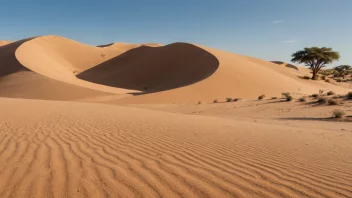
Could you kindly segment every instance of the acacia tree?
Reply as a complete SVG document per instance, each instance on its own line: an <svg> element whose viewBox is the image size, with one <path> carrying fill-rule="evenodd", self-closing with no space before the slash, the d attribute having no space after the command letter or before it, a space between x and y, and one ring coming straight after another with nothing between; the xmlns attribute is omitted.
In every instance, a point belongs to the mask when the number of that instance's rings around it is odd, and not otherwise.
<svg viewBox="0 0 352 198"><path fill-rule="evenodd" d="M292 62L296 62L301 64L303 63L311 69L313 74L311 79L315 80L319 71L328 64L333 62L334 61L339 60L340 56L338 52L334 51L332 51L332 48L322 47L323 48L316 47L313 47L309 48L305 48L292 54Z"/></svg>
<svg viewBox="0 0 352 198"><path fill-rule="evenodd" d="M348 74L349 71L352 67L348 65L339 65L341 66L337 66L333 68L338 74L338 77L343 77Z"/></svg>

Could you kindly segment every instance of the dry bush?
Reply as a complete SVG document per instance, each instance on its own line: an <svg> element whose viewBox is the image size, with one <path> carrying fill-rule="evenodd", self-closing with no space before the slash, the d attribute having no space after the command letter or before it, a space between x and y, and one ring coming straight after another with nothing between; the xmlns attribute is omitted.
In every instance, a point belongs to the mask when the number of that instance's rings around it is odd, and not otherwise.
<svg viewBox="0 0 352 198"><path fill-rule="evenodd" d="M233 98L229 97L227 97L226 100L226 102L233 102Z"/></svg>
<svg viewBox="0 0 352 198"><path fill-rule="evenodd" d="M213 103L218 103L218 101L219 100L215 99L214 98Z"/></svg>
<svg viewBox="0 0 352 198"><path fill-rule="evenodd" d="M298 99L300 100L298 101L302 102L306 102L306 98L304 97L302 97Z"/></svg>
<svg viewBox="0 0 352 198"><path fill-rule="evenodd" d="M327 104L329 99L326 97L319 97L317 102L320 104Z"/></svg>
<svg viewBox="0 0 352 198"><path fill-rule="evenodd" d="M328 102L329 105L338 105L339 104L338 100L333 99L329 99Z"/></svg>
<svg viewBox="0 0 352 198"><path fill-rule="evenodd" d="M336 94L332 91L331 91L327 92L327 94L328 96L333 95L334 95Z"/></svg>
<svg viewBox="0 0 352 198"><path fill-rule="evenodd" d="M266 96L264 93L262 96L261 94L258 98L258 100L261 100L265 98Z"/></svg>
<svg viewBox="0 0 352 198"><path fill-rule="evenodd" d="M346 113L342 110L337 109L333 111L333 114L334 118L343 118L345 114Z"/></svg>

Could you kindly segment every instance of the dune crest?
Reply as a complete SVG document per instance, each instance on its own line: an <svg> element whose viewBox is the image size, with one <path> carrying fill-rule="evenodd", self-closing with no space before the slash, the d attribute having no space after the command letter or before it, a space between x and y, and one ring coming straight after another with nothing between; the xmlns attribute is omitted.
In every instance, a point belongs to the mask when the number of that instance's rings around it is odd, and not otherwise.
<svg viewBox="0 0 352 198"><path fill-rule="evenodd" d="M130 50L118 56L96 66L79 74L78 77L88 81L115 87L143 91L147 93L165 90L169 90L175 88L185 86L201 81L210 76L217 70L219 63L217 59L213 55L202 49L193 45L185 43L176 43L160 47L141 46Z"/></svg>

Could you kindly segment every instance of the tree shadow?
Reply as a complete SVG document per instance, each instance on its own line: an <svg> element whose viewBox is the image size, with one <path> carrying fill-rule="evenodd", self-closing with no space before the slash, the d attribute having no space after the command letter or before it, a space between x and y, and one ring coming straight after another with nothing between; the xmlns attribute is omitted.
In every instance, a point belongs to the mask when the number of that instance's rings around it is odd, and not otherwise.
<svg viewBox="0 0 352 198"><path fill-rule="evenodd" d="M141 91L142 92L130 94L138 95L162 91L190 85L210 77L219 67L219 61L214 55L194 45L186 43L175 43L166 46L156 47L141 46L130 50L120 55L98 65L77 75L80 79L108 86Z"/></svg>

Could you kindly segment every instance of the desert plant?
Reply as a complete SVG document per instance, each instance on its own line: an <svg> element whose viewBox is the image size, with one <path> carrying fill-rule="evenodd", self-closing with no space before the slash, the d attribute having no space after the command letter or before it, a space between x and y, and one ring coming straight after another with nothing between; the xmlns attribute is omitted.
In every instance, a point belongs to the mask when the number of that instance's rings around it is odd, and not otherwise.
<svg viewBox="0 0 352 198"><path fill-rule="evenodd" d="M286 101L292 101L293 97L290 95L289 94L286 98Z"/></svg>
<svg viewBox="0 0 352 198"><path fill-rule="evenodd" d="M236 102L240 100L239 98L234 98L233 101Z"/></svg>
<svg viewBox="0 0 352 198"><path fill-rule="evenodd" d="M333 111L333 114L334 118L343 118L345 114L346 113L342 110L337 109Z"/></svg>
<svg viewBox="0 0 352 198"><path fill-rule="evenodd" d="M334 95L336 94L332 91L331 91L327 92L327 94L328 96L333 95Z"/></svg>
<svg viewBox="0 0 352 198"><path fill-rule="evenodd" d="M293 98L289 92L284 92L281 94L285 97L286 101L291 101Z"/></svg>
<svg viewBox="0 0 352 198"><path fill-rule="evenodd" d="M226 98L226 102L232 102L234 100L232 98L228 97Z"/></svg>
<svg viewBox="0 0 352 198"><path fill-rule="evenodd" d="M311 77L307 76L303 76L302 79L306 79L307 80L311 79Z"/></svg>
<svg viewBox="0 0 352 198"><path fill-rule="evenodd" d="M302 102L306 102L306 98L304 97L302 97L298 99L300 100L298 101Z"/></svg>
<svg viewBox="0 0 352 198"><path fill-rule="evenodd" d="M336 60L339 60L340 56L338 52L334 51L332 51L332 48L322 47L323 48L316 47L313 47L309 48L305 48L292 54L292 62L304 63L307 66L312 70L312 79L315 80L317 79L317 75L320 70L327 64L331 63Z"/></svg>
<svg viewBox="0 0 352 198"><path fill-rule="evenodd" d="M330 83L331 83L330 79L326 79L325 82Z"/></svg>
<svg viewBox="0 0 352 198"><path fill-rule="evenodd" d="M272 97L271 99L275 100L279 98L277 97Z"/></svg>
<svg viewBox="0 0 352 198"><path fill-rule="evenodd" d="M311 97L316 98L320 97L319 96L319 94L312 94Z"/></svg>
<svg viewBox="0 0 352 198"><path fill-rule="evenodd" d="M218 101L219 100L215 99L214 98L213 103L218 103Z"/></svg>
<svg viewBox="0 0 352 198"><path fill-rule="evenodd" d="M321 89L319 91L319 95L323 94L325 90Z"/></svg>
<svg viewBox="0 0 352 198"><path fill-rule="evenodd" d="M320 104L327 104L328 102L328 98L326 97L319 97L317 102Z"/></svg>
<svg viewBox="0 0 352 198"><path fill-rule="evenodd" d="M337 100L333 99L329 99L328 102L329 105L338 105L339 103Z"/></svg>
<svg viewBox="0 0 352 198"><path fill-rule="evenodd" d="M258 98L258 100L261 100L265 98L266 96L264 93L262 96L261 94Z"/></svg>
<svg viewBox="0 0 352 198"><path fill-rule="evenodd" d="M337 72L336 77L345 77L343 76L348 75L349 71L352 67L348 65L342 65L332 68Z"/></svg>
<svg viewBox="0 0 352 198"><path fill-rule="evenodd" d="M352 92L348 92L346 96L347 99L352 100Z"/></svg>
<svg viewBox="0 0 352 198"><path fill-rule="evenodd" d="M336 79L336 82L342 82L342 79Z"/></svg>

